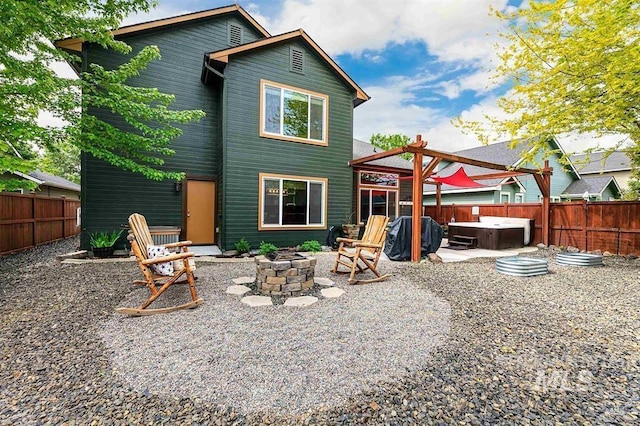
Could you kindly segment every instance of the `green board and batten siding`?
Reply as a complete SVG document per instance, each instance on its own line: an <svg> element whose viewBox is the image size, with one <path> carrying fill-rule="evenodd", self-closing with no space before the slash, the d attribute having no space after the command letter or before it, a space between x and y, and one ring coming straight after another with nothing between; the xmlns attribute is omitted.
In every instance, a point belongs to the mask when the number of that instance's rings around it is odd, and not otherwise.
<svg viewBox="0 0 640 426"><path fill-rule="evenodd" d="M134 55L147 45L157 45L163 58L159 61L153 61L141 75L130 80L130 84L157 88L162 92L174 94L177 98L170 108L179 109L201 109L208 115L199 122L181 126L185 133L174 142L175 156L166 158L165 169L183 171L189 175L208 176L215 178L219 176L221 160L220 98L215 88L204 85L200 80L203 57L206 52L227 48L228 21L244 28L244 41L248 42L263 36L243 20L231 15L223 15L125 36L119 38L132 46ZM133 212L143 213L151 225L181 226L182 194L175 191L172 181L155 182L133 173L123 171L89 155L82 154L82 180L83 230L90 232L99 230L116 229L127 222L128 216ZM113 51L107 51L96 45L85 46L83 67L90 63L97 63L109 70L125 62L126 57ZM123 121L108 112L92 110L98 117L114 125L123 126ZM88 235L83 231L81 247L88 248Z"/></svg>
<svg viewBox="0 0 640 426"><path fill-rule="evenodd" d="M352 192L352 170L347 164L352 157L353 147L352 131L354 90L346 86L304 42L294 40L232 56L224 71L225 77L225 126L224 177L223 246L229 248L244 236L255 248L262 240L281 246L295 245L311 238L323 242L326 237L327 230L280 230L258 231L258 208L259 172L267 173L328 178L328 225L341 223L343 217L350 213ZM261 79L329 95L328 146L320 146L259 137L259 104ZM290 46L305 51L305 74L290 72Z"/></svg>

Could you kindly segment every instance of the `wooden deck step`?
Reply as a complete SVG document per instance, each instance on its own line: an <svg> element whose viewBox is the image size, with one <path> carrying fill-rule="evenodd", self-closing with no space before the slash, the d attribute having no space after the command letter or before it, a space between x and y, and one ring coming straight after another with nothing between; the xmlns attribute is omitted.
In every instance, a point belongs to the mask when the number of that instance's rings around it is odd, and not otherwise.
<svg viewBox="0 0 640 426"><path fill-rule="evenodd" d="M478 241L476 237L457 235L449 240L448 248L459 250L464 250L478 247L476 246Z"/></svg>

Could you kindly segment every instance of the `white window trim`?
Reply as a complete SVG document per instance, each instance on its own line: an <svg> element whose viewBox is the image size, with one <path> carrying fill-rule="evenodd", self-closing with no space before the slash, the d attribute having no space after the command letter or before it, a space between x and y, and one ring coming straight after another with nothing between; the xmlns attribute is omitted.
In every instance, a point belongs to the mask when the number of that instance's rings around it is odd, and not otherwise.
<svg viewBox="0 0 640 426"><path fill-rule="evenodd" d="M260 125L259 136L262 137L287 141L326 146L328 145L328 133L329 119L328 115L329 107L329 99L327 95L275 82L263 79L260 79L260 103L259 107ZM279 88L281 92L280 101L280 110L284 111L284 96L282 96L283 90L291 90L307 96L311 97L319 98L323 100L323 120L322 139L320 140L291 136L282 134L284 114L281 114L280 123L280 133L267 132L265 129L266 125L266 116L265 112L266 104L266 86ZM309 100L308 106L310 115L311 102Z"/></svg>
<svg viewBox="0 0 640 426"><path fill-rule="evenodd" d="M522 192L516 192L514 196L514 203L524 203L525 198L525 194ZM520 201L518 201L518 198L520 198Z"/></svg>
<svg viewBox="0 0 640 426"><path fill-rule="evenodd" d="M550 202L561 202L561 197L559 196L550 196Z"/></svg>
<svg viewBox="0 0 640 426"><path fill-rule="evenodd" d="M512 193L508 192L501 191L500 194L500 202L501 204L505 202L502 201L502 196L505 195L507 196L507 203L510 203L511 201L511 194Z"/></svg>
<svg viewBox="0 0 640 426"><path fill-rule="evenodd" d="M263 173L259 173L259 189L258 212L258 230L262 231L273 230L303 230L326 229L327 224L328 179L324 178L275 174ZM279 206L279 224L264 224L264 189L266 180L279 180L279 188L280 198L283 191L283 180L301 181L307 183L307 222L309 218L309 198L310 194L309 187L309 183L318 183L322 185L321 208L321 217L322 221L320 224L294 225L282 225L283 211L283 206L282 197Z"/></svg>

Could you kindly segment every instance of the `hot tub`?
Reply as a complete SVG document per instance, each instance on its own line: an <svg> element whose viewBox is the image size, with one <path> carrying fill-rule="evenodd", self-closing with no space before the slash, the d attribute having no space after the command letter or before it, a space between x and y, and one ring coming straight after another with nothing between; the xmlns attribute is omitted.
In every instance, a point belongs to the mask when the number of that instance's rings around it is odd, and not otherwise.
<svg viewBox="0 0 640 426"><path fill-rule="evenodd" d="M448 238L453 239L457 236L477 237L477 247L485 249L496 250L512 248L519 248L524 246L524 229L523 225L513 224L480 222L452 222L448 224Z"/></svg>

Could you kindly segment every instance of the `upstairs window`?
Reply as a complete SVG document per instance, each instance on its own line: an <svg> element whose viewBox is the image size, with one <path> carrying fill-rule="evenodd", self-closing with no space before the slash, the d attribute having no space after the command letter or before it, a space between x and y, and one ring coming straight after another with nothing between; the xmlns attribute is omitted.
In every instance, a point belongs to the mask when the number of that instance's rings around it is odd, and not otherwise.
<svg viewBox="0 0 640 426"><path fill-rule="evenodd" d="M267 81L261 80L261 127L260 136L285 140L322 145L327 145L327 113L328 97L325 95Z"/></svg>
<svg viewBox="0 0 640 426"><path fill-rule="evenodd" d="M243 43L243 27L229 22L228 27L228 45L233 47L239 45Z"/></svg>

